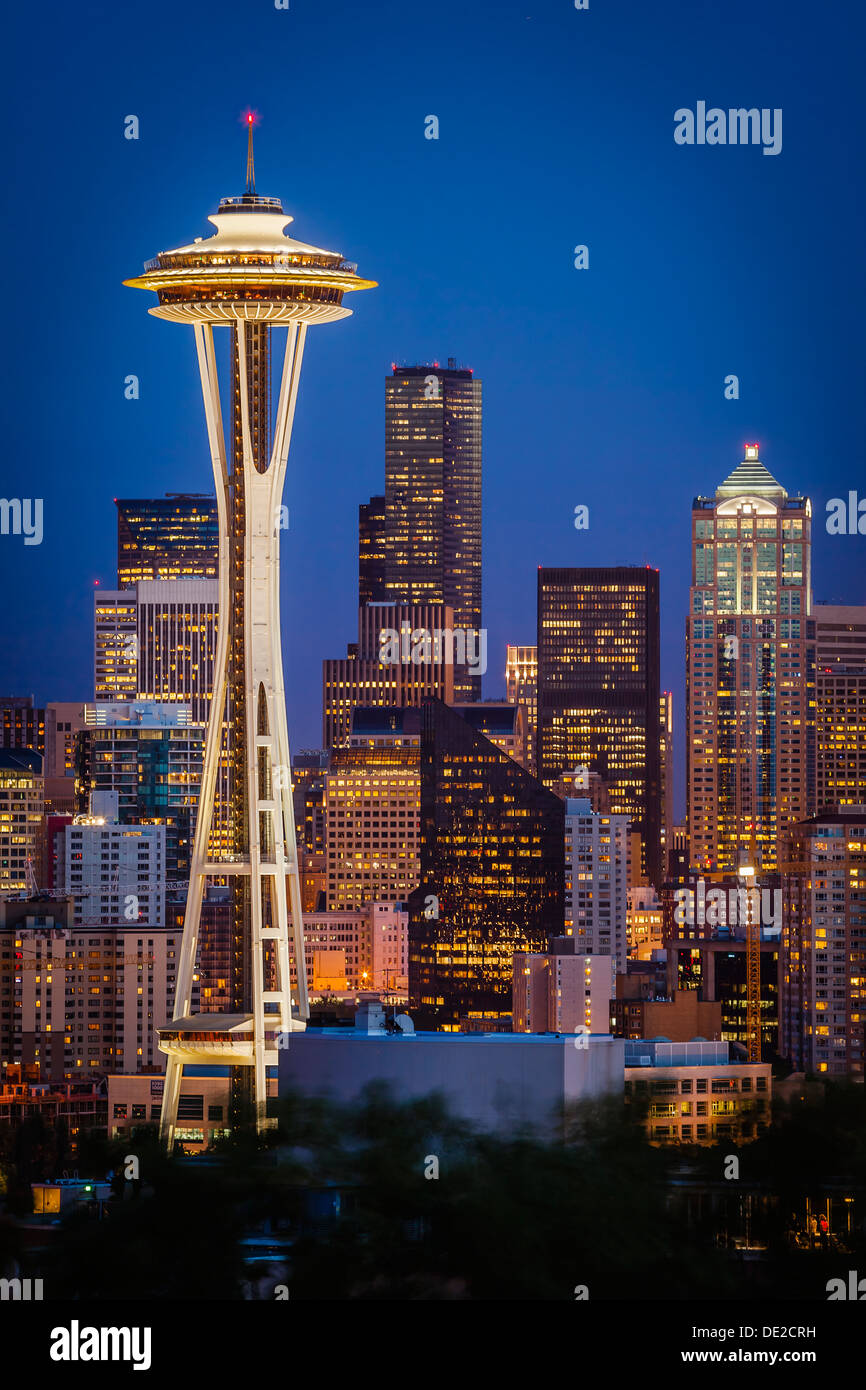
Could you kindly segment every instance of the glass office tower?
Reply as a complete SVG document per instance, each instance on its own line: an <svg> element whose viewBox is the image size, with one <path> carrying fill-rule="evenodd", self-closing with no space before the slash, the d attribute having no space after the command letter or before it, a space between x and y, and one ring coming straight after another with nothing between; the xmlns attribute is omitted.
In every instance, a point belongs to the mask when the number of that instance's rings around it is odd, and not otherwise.
<svg viewBox="0 0 866 1390"><path fill-rule="evenodd" d="M811 615L811 505L808 498L789 495L759 460L757 443L745 446L745 458L717 490L714 498L696 497L692 514L692 588L687 630L687 783L691 866L733 872L745 856L758 867L771 872L777 865L777 840L790 827L813 813L815 806L815 622Z"/></svg>
<svg viewBox="0 0 866 1390"><path fill-rule="evenodd" d="M511 1015L511 989L514 952L546 952L550 935L562 935L564 919L564 803L441 701L429 701L421 710L421 875L419 888L410 897L409 958L410 1008L418 1026L458 1031L461 1020L493 1020Z"/></svg>

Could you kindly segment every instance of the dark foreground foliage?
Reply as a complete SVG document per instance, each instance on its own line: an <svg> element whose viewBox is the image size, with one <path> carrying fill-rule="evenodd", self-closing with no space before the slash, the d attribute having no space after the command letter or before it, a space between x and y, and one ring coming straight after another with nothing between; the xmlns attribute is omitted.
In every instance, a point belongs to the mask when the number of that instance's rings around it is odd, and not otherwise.
<svg viewBox="0 0 866 1390"><path fill-rule="evenodd" d="M838 1088L817 1110L780 1110L770 1135L739 1150L742 1182L755 1192L769 1232L757 1278L732 1248L719 1247L719 1223L743 1202L746 1188L721 1182L725 1154L721 1150L665 1151L648 1145L637 1116L618 1101L582 1104L568 1119L565 1142L543 1142L530 1134L490 1135L457 1120L439 1097L399 1104L383 1086L372 1086L354 1107L294 1096L281 1104L279 1129L263 1143L242 1135L211 1155L184 1159L162 1155L152 1129L121 1146L95 1140L78 1165L98 1178L113 1169L114 1198L103 1209L75 1213L46 1235L41 1249L28 1254L15 1221L0 1216L0 1259L44 1278L47 1298L110 1299L221 1299L290 1297L294 1300L573 1300L585 1287L591 1300L778 1297L785 1283L793 1296L817 1296L817 1281L837 1272L830 1250L793 1250L787 1226L806 1189L841 1181L863 1187L866 1134L863 1088ZM21 1200L22 1182L9 1155L5 1167L6 1195ZM30 1176L40 1147L23 1137L17 1146ZM140 1181L123 1178L124 1156L133 1151L140 1160ZM700 1191L700 1202L682 1199L682 1171Z"/></svg>

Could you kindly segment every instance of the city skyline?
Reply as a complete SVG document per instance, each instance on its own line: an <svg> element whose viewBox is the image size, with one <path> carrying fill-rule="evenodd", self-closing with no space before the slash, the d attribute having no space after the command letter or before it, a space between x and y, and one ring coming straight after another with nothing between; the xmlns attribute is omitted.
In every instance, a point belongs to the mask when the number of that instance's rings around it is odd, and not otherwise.
<svg viewBox="0 0 866 1390"><path fill-rule="evenodd" d="M739 13L729 14L694 68L694 36L709 33L705 16L686 34L675 15L630 3L622 11L633 41L655 54L623 90L614 53L596 39L593 17L568 10L498 15L499 67L526 96L504 107L482 15L460 14L461 43L456 50L419 15L368 14L373 71L316 52L314 16L291 11L291 39L275 42L272 20L216 6L221 23L194 39L201 57L180 105L156 109L143 89L97 66L112 33L93 33L93 81L83 93L60 62L74 17L61 15L44 39L46 64L58 55L54 103L24 124L11 156L21 196L35 198L62 104L73 122L53 183L58 205L73 206L83 185L104 210L98 237L84 219L63 218L68 257L98 312L68 316L58 326L57 354L88 369L86 404L78 373L48 377L54 410L39 407L45 389L31 359L10 363L10 393L23 407L11 418L10 453L46 479L43 545L2 537L0 569L28 598L4 623L6 686L48 700L86 696L90 656L80 648L94 580L113 588L113 498L201 490L206 459L193 365L124 299L121 282L130 258L205 232L212 191L243 172L243 132L236 119L249 103L260 111L259 186L313 212L310 240L351 250L383 285L376 305L334 342L313 345L296 426L297 473L289 478L283 596L316 582L316 614L283 634L311 659L287 672L289 715L299 749L319 744L319 663L353 637L357 506L380 491L385 447L380 383L392 362L456 359L474 367L485 383L484 612L491 656L484 694L503 690L506 645L533 642L535 567L651 563L662 571L662 687L675 693L675 816L684 812L684 618L689 597L689 503L729 473L745 441L758 440L769 470L814 502L816 599L864 601L859 537L826 534L826 503L858 487L854 462L863 432L850 241L863 193L845 174L863 115L847 105L846 52L821 28L810 55L816 82L833 80L841 115L810 104L795 122L801 85L795 57L775 44L773 24L810 23L806 6L773 4L759 30ZM695 83L751 105L786 108L784 149L771 160L752 150L681 148L673 140L673 112L690 101ZM281 64L296 41L315 54L293 77L293 102L316 113L316 122L284 113ZM51 318L49 285L11 285L12 311ZM431 200L431 180L452 187L464 214L443 224ZM357 148L339 197L327 157L349 137ZM535 235L532 275L518 273L513 238L517 223ZM254 91L225 56L256 57ZM326 70L346 99L329 106L317 98ZM407 42L418 66L410 83L395 58ZM142 123L138 142L124 139L123 118L132 111ZM63 560L60 602L45 554ZM590 507L590 530L574 530L574 507ZM439 141L424 139L424 116L439 115ZM32 642L62 617L49 652ZM574 246L589 245L589 270L574 269ZM739 377L739 400L725 399L725 377ZM762 236L742 239L746 207ZM33 227L34 253L47 252L42 224ZM124 398L129 374L139 377L139 400ZM396 160L402 193L395 208L390 170ZM835 343L833 353L814 354L813 342ZM163 365L177 386L160 392ZM386 128L391 159L377 155ZM683 217L702 234L683 236Z"/></svg>
<svg viewBox="0 0 866 1390"><path fill-rule="evenodd" d="M143 1371L176 1364L177 1306L320 1301L586 1303L594 1330L635 1331L627 1370L700 1362L830 1363L852 1340L818 1304L866 1301L866 406L864 367L862 11L799 0L648 6L644 0L441 0L438 6L228 0L148 17L98 4L10 13L5 415L0 523L0 1305L30 1303L24 1342L55 1360L124 1361ZM242 1317L224 1371L249 1353ZM664 1347L646 1345L662 1313Z"/></svg>

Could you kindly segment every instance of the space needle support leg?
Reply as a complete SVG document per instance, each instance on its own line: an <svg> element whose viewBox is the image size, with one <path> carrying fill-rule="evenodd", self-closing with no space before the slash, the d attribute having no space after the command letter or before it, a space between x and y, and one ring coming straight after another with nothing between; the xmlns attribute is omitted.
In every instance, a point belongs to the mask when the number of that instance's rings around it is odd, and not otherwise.
<svg viewBox="0 0 866 1390"><path fill-rule="evenodd" d="M206 738L203 769L173 1016L176 1020L190 1014L193 980L198 944L201 907L204 891L219 766L226 687L229 599L229 571L226 547L221 540L219 565L217 641L214 668L214 682ZM194 328L209 443L214 474L220 538L227 536L227 473L225 444L212 330L211 325L195 322ZM170 1150L172 1146L184 1064L173 1055L168 1055L159 1137Z"/></svg>
<svg viewBox="0 0 866 1390"><path fill-rule="evenodd" d="M287 875L292 925L292 945L296 965L299 1020L307 1020L309 1013L302 908L296 833L282 661L280 656L279 533L276 529L276 562L272 574L272 601L274 616L272 640L276 648L274 655L275 683L274 706L274 725L278 746L286 761L286 771L279 784L282 831L288 873L280 876L280 884L285 885ZM272 467L275 513L281 501L291 437L307 328L306 323L300 322L294 335L290 330L287 342L275 431ZM285 989L289 989L288 939L285 943Z"/></svg>

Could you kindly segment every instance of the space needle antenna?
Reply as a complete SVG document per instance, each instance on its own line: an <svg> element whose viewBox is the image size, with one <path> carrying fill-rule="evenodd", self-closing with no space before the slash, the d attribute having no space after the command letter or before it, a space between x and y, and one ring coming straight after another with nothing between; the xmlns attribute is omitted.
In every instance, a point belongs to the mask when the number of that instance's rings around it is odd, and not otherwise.
<svg viewBox="0 0 866 1390"><path fill-rule="evenodd" d="M255 182L253 136L254 120L252 112L247 114L248 132L248 144L246 178L246 195L255 195Z"/></svg>

